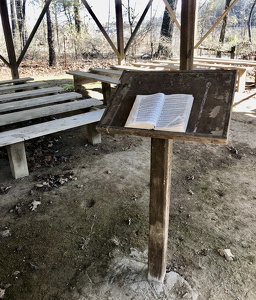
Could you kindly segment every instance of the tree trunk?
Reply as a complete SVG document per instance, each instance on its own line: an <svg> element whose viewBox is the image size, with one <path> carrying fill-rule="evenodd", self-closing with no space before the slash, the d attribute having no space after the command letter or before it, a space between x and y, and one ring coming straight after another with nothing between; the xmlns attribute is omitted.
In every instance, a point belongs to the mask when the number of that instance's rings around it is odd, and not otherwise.
<svg viewBox="0 0 256 300"><path fill-rule="evenodd" d="M55 66L56 64L56 57L54 45L54 36L53 25L52 23L50 9L48 8L46 12L47 22L47 37L49 52L49 66Z"/></svg>
<svg viewBox="0 0 256 300"><path fill-rule="evenodd" d="M26 33L25 26L26 8L26 0L15 0L16 7L16 11L18 27L20 39L21 46L21 50L23 48L26 42Z"/></svg>
<svg viewBox="0 0 256 300"><path fill-rule="evenodd" d="M249 16L248 21L248 29L249 41L252 42L251 26L251 22L253 14L253 11L256 4L256 0L255 0L253 4L252 5Z"/></svg>
<svg viewBox="0 0 256 300"><path fill-rule="evenodd" d="M74 0L73 6L74 16L75 25L76 31L79 35L81 31L81 20L79 11L79 7L80 5L79 0Z"/></svg>
<svg viewBox="0 0 256 300"><path fill-rule="evenodd" d="M15 5L14 0L10 0L10 8L11 18L11 22L12 34L14 38L16 34L17 25L15 11Z"/></svg>
<svg viewBox="0 0 256 300"><path fill-rule="evenodd" d="M220 36L219 41L219 45L222 46L223 46L225 38L226 29L228 17L228 13L223 19L223 20ZM229 6L232 0L226 0L225 9L226 10ZM221 58L221 51L217 51L217 57L220 58Z"/></svg>
<svg viewBox="0 0 256 300"><path fill-rule="evenodd" d="M174 26L174 21L171 17L166 7L165 9L162 22L160 37L160 41L157 53L159 57L160 54L166 56L172 56L171 52L170 47L172 43L173 34ZM178 0L168 0L168 2L175 13L177 6L177 4Z"/></svg>

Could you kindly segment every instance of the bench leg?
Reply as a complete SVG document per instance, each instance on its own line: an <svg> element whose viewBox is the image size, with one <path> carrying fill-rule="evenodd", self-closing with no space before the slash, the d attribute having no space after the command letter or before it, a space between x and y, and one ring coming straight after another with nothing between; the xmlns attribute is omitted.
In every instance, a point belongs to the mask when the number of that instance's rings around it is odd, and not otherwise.
<svg viewBox="0 0 256 300"><path fill-rule="evenodd" d="M15 144L9 145L7 147L8 156L12 175L15 179L27 176L29 175L25 150L25 147L24 142L20 142Z"/></svg>
<svg viewBox="0 0 256 300"><path fill-rule="evenodd" d="M246 70L238 70L237 75L238 79L237 80L237 92L243 92L245 91L246 79Z"/></svg>
<svg viewBox="0 0 256 300"><path fill-rule="evenodd" d="M95 123L88 124L86 125L87 127L87 137L89 142L93 145L101 143L101 133L99 133L96 129L96 125L99 123L97 122Z"/></svg>
<svg viewBox="0 0 256 300"><path fill-rule="evenodd" d="M107 83L102 82L102 88L103 100L103 104L106 105L108 103L111 96L112 91L111 89L111 85Z"/></svg>
<svg viewBox="0 0 256 300"><path fill-rule="evenodd" d="M88 98L89 96L89 94L85 86L84 85L91 83L97 82L97 80L89 78L85 78L80 76L75 76L75 75L73 76L74 82L74 87L75 91L81 94L82 94L83 97Z"/></svg>

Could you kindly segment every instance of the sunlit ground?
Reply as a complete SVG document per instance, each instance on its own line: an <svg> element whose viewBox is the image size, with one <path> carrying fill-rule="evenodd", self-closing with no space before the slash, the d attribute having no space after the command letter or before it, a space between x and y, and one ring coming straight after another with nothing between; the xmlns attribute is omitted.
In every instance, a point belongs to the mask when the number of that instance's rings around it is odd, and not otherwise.
<svg viewBox="0 0 256 300"><path fill-rule="evenodd" d="M234 112L243 113L248 116L256 118L256 91L254 90L253 92L247 93L236 93L235 95L233 107L232 111Z"/></svg>

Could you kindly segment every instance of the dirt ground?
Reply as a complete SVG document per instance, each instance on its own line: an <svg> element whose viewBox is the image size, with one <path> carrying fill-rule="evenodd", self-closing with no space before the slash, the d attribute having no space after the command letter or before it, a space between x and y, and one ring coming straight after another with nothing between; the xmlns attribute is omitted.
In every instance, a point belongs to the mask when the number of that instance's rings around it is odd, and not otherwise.
<svg viewBox="0 0 256 300"><path fill-rule="evenodd" d="M30 173L28 177L16 180L11 177L5 148L0 148L0 298L11 300L44 300L149 299L256 300L256 228L255 223L256 201L256 96L234 106L230 128L228 145L215 145L200 143L175 141L173 152L172 185L169 232L167 276L179 276L171 291L158 292L155 286L146 281L148 230L150 139L120 135L112 136L103 135L101 144L93 146L87 143L85 128L78 128L33 140L26 143ZM220 254L225 249L230 249L232 256L229 260Z"/></svg>

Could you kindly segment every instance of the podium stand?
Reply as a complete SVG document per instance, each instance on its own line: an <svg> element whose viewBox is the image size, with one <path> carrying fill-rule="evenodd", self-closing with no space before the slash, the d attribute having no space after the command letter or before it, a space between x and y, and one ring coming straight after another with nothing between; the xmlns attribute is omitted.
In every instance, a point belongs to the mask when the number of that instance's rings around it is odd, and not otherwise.
<svg viewBox="0 0 256 300"><path fill-rule="evenodd" d="M236 80L236 71L212 70L202 70L198 71L154 71L150 72L136 71L124 71L120 79L120 82L108 105L102 118L97 127L97 131L109 134L122 134L142 136L151 138L150 198L149 215L148 272L148 280L154 281L163 282L166 272L167 245L168 239L169 210L170 198L171 176L172 143L174 139L222 144L226 144ZM136 94L144 95L157 93L161 92L165 94L192 94L194 98L193 104L187 129L185 133L132 128L128 128L124 127L129 114L135 100Z"/></svg>

